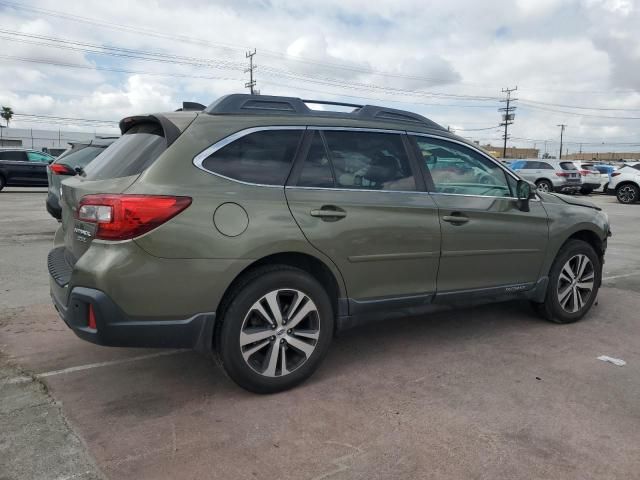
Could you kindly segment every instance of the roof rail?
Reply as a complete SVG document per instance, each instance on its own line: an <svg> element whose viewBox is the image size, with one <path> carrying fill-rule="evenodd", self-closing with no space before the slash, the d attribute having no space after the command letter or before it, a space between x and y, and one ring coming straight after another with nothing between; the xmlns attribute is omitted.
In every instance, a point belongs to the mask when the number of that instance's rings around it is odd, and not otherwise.
<svg viewBox="0 0 640 480"><path fill-rule="evenodd" d="M305 115L309 116L343 118L374 121L398 122L424 126L434 129L445 130L443 127L421 115L407 111L372 105L362 105L331 101L302 99L293 97L241 94L231 94L222 97L207 107L204 112L212 115L231 114L280 115ZM308 104L331 105L335 106L354 107L352 112L341 112L309 109Z"/></svg>

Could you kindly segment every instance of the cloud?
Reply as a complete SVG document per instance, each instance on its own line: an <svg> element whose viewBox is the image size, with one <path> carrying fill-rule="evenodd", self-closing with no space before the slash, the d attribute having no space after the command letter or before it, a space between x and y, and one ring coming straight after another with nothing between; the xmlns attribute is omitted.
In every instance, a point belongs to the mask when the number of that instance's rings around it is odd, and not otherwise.
<svg viewBox="0 0 640 480"><path fill-rule="evenodd" d="M146 73L123 73L12 61L0 58L0 102L10 102L15 111L73 117L118 120L126 115L179 108L183 99L209 103L222 94L245 90L245 49L256 47L258 88L265 94L283 94L360 103L382 103L423 113L441 123L466 128L488 127L499 123L498 100L480 101L472 97L500 97L502 87L518 85L521 101L512 133L522 145L545 139L556 141L558 123L568 123L567 138L619 138L636 134L631 122L615 119L584 117L561 113L567 108L555 107L555 112L526 107L524 99L562 105L584 105L602 108L640 108L640 44L637 29L640 19L637 5L629 0L505 0L429 2L428 9L421 0L317 0L223 1L113 0L109 2L87 0L74 10L55 0L37 0L28 5L97 19L96 23L73 22L60 17L0 6L0 27L5 30L80 40L86 43L109 45L207 60L211 67L148 61L3 40L3 55ZM474 139L499 138L499 132L469 132ZM615 116L617 112L592 110L592 114ZM402 93L398 90L419 91L423 94Z"/></svg>

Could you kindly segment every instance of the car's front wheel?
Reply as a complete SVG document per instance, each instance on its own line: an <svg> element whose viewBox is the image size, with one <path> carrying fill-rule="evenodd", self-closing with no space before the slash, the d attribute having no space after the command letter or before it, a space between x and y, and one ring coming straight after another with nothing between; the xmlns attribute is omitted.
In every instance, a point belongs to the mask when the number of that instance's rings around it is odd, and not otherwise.
<svg viewBox="0 0 640 480"><path fill-rule="evenodd" d="M311 275L297 268L286 266L272 266L255 270L232 292L230 301L223 314L222 323L217 330L216 349L219 361L229 377L242 387L255 393L273 393L291 388L308 378L318 367L328 350L333 335L334 321L332 304L324 288Z"/></svg>
<svg viewBox="0 0 640 480"><path fill-rule="evenodd" d="M536 185L537 189L542 192L550 192L553 190L553 186L550 181L546 180L537 180Z"/></svg>
<svg viewBox="0 0 640 480"><path fill-rule="evenodd" d="M640 197L640 189L636 185L629 183L618 186L616 190L616 195L617 199L620 203L627 204L631 204L637 202Z"/></svg>
<svg viewBox="0 0 640 480"><path fill-rule="evenodd" d="M602 265L599 257L591 245L581 240L570 240L562 248L558 254L550 270L548 285L544 303L534 304L538 312L545 318L556 323L570 323L579 320L588 312L596 298L601 282Z"/></svg>

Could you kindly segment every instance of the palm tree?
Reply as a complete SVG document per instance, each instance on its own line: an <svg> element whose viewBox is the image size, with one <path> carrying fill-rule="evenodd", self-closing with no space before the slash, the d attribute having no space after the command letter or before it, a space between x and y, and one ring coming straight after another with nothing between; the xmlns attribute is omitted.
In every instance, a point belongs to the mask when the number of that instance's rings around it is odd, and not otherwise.
<svg viewBox="0 0 640 480"><path fill-rule="evenodd" d="M2 106L1 109L0 117L1 117L6 120L7 128L9 125L9 123L12 118L14 114L14 113L11 107Z"/></svg>

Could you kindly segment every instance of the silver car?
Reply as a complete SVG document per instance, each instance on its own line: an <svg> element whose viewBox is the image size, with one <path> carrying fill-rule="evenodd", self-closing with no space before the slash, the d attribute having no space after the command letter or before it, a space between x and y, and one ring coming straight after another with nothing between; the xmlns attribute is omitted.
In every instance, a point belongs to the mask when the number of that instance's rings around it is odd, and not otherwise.
<svg viewBox="0 0 640 480"><path fill-rule="evenodd" d="M525 159L516 161L511 164L511 168L523 178L535 184L540 191L545 192L577 193L581 190L582 186L581 174L572 161L568 161L551 159Z"/></svg>
<svg viewBox="0 0 640 480"><path fill-rule="evenodd" d="M50 215L59 220L61 219L61 207L59 202L61 185L61 181L80 172L92 161L119 137L98 137L88 142L70 142L71 147L62 154L52 163L47 167L48 190L48 194L46 202L46 208Z"/></svg>

